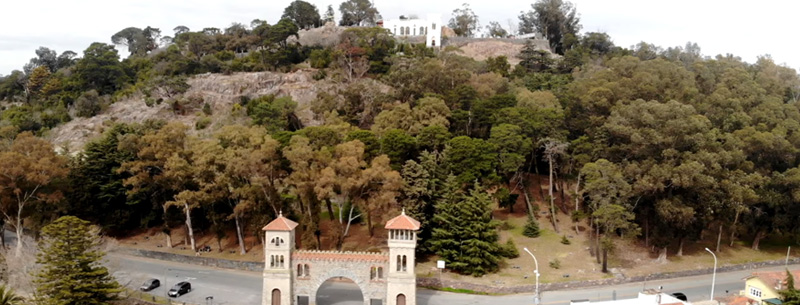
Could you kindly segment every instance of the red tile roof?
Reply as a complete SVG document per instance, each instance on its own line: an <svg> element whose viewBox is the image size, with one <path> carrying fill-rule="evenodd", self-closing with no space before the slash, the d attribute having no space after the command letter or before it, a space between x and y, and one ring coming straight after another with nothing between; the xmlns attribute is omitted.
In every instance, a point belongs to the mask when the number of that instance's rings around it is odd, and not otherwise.
<svg viewBox="0 0 800 305"><path fill-rule="evenodd" d="M776 290L781 290L786 288L786 271L775 271L773 272L754 272L749 276L745 278L746 280L754 277L758 278L764 282L767 286ZM795 281L795 288L800 289L800 270L792 270L790 271ZM775 289L779 282L781 289Z"/></svg>
<svg viewBox="0 0 800 305"><path fill-rule="evenodd" d="M729 305L746 305L750 304L751 299L748 298L743 296L736 296L726 302Z"/></svg>
<svg viewBox="0 0 800 305"><path fill-rule="evenodd" d="M388 255L383 253L363 252L347 252L325 251L310 251L297 251L292 253L292 260L323 260L346 261L361 261L384 262L388 262Z"/></svg>
<svg viewBox="0 0 800 305"><path fill-rule="evenodd" d="M415 230L413 231L419 230L420 226L420 222L406 215L404 209L400 215L388 221L385 226L385 229L408 230Z"/></svg>
<svg viewBox="0 0 800 305"><path fill-rule="evenodd" d="M277 218L268 224L262 229L265 231L291 231L299 224L282 216L282 212Z"/></svg>

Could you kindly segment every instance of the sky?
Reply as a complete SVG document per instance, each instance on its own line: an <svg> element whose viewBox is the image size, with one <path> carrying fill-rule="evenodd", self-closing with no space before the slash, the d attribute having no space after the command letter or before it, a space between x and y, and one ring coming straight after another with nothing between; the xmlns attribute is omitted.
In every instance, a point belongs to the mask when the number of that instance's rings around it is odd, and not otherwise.
<svg viewBox="0 0 800 305"><path fill-rule="evenodd" d="M732 54L752 63L760 56L770 55L776 63L800 69L800 39L795 38L796 13L800 7L800 1L786 0L765 0L753 1L731 0L571 0L580 15L583 32L606 32L618 46L629 47L642 41L664 47L683 46L690 41L699 44L703 55ZM183 25L195 30L210 27L225 28L235 21L248 25L253 18L275 23L291 0L73 0L39 0L35 1L9 1L3 4L4 13L0 21L0 75L6 75L27 63L39 46L45 46L58 52L70 50L80 54L93 42L111 43L109 38L121 29L132 26L142 28L149 26L161 29L163 35L172 35L174 26ZM385 19L393 19L401 15L416 14L422 17L429 13L442 13L444 23L449 19L453 10L460 7L466 0L372 0ZM520 11L528 11L535 0L503 0L499 1L473 0L469 5L478 16L482 26L496 20L507 29L509 22L517 24ZM329 4L337 9L342 0L308 0L323 13ZM118 47L122 56L128 56L125 47Z"/></svg>

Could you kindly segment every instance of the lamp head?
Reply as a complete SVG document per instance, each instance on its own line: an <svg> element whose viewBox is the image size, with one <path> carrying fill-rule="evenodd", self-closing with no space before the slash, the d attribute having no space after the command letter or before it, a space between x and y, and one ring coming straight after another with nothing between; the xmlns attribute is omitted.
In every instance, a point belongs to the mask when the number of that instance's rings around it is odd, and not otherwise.
<svg viewBox="0 0 800 305"><path fill-rule="evenodd" d="M706 251L711 252L712 252L709 248L705 248Z"/></svg>

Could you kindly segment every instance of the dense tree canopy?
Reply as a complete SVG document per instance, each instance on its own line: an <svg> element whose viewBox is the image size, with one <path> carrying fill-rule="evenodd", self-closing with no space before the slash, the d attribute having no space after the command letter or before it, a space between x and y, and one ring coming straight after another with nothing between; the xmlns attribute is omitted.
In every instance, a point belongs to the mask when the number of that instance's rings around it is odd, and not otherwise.
<svg viewBox="0 0 800 305"><path fill-rule="evenodd" d="M643 42L629 48L616 46L608 33L580 33L579 17L572 3L558 0L539 0L520 19L520 33L539 31L549 40L550 51L529 40L515 57L496 56L475 60L451 45L436 51L394 37L384 28L368 27L380 18L369 0L348 0L340 6L342 24L350 26L325 45L300 45L302 30L332 19L333 7L321 18L312 3L294 0L281 20L270 23L259 19L222 28L174 28L174 37L161 37L159 29L128 27L115 34L110 41L132 53L122 60L113 45L93 42L78 59L74 52L40 48L20 70L0 78L0 161L0 206L6 223L23 233L23 227L36 233L50 221L65 214L86 218L110 235L124 235L138 228L160 228L170 248L173 229L184 228L192 246L198 232L215 235L221 250L225 233L235 232L238 253L245 254L253 244L245 241L280 212L297 221L303 249L346 248L354 225L379 238L381 221L403 209L421 222L419 255L438 254L460 273L478 275L495 271L513 251L499 243L498 231L508 229L492 221L491 208L508 209L512 218L522 203L528 218L519 238L547 236L547 230L564 230L564 216L571 217L576 232L589 235L591 251L606 270L619 238L639 238L663 260L715 235L718 249L743 245L757 250L762 241L795 240L798 236L800 169L800 78L794 69L777 64L767 55L750 64L732 55L705 57L696 43L664 48ZM286 87L261 83L261 74L247 74L239 92L217 92L198 84L199 73L263 72L278 74ZM74 118L78 127L88 122L104 135L75 151L56 149L40 137L60 138L60 125ZM122 124L118 113L128 103L142 103L170 120ZM466 5L453 13L453 29L462 36L474 35L478 19ZM494 21L488 27L489 36L505 36ZM540 209L546 210L548 225L541 226Z"/></svg>

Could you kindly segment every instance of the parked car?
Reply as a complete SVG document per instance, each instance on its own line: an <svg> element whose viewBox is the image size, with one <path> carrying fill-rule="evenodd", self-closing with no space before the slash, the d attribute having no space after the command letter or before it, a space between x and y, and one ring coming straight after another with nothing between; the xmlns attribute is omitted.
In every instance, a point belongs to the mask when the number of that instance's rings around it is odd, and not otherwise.
<svg viewBox="0 0 800 305"><path fill-rule="evenodd" d="M677 293L672 293L672 297L673 296L678 299L682 301L687 302L688 300L687 296L683 293L679 292L675 292Z"/></svg>
<svg viewBox="0 0 800 305"><path fill-rule="evenodd" d="M178 297L191 291L191 285L189 282L183 281L176 284L168 291L168 295L171 297Z"/></svg>
<svg viewBox="0 0 800 305"><path fill-rule="evenodd" d="M145 291L149 291L154 289L158 287L160 287L160 281L157 279L152 278L147 280L141 285L140 290Z"/></svg>

